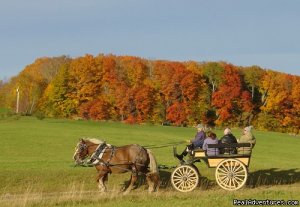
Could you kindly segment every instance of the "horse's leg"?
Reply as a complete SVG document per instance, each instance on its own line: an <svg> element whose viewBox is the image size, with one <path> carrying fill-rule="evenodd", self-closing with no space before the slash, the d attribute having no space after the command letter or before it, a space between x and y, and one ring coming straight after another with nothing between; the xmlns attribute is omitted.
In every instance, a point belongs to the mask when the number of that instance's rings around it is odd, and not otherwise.
<svg viewBox="0 0 300 207"><path fill-rule="evenodd" d="M146 175L146 179L149 187L148 190L149 194L150 193L155 191L155 189L158 189L160 183L160 179L158 174L156 173L149 173Z"/></svg>
<svg viewBox="0 0 300 207"><path fill-rule="evenodd" d="M149 193L153 192L155 187L154 184L154 183L151 178L150 175L147 175L146 178L147 182L149 187L148 186L148 191Z"/></svg>
<svg viewBox="0 0 300 207"><path fill-rule="evenodd" d="M134 184L136 181L138 177L138 172L136 166L133 165L132 167L132 171L131 178L129 182L129 184L125 192L124 193L124 194L128 194L132 189Z"/></svg>
<svg viewBox="0 0 300 207"><path fill-rule="evenodd" d="M107 191L106 184L105 186L105 181L107 181L108 173L106 172L101 172L100 174L99 172L98 179L98 187L101 193L103 193Z"/></svg>
<svg viewBox="0 0 300 207"><path fill-rule="evenodd" d="M123 194L125 195L129 193L132 189L134 184L136 181L138 177L137 178L137 173L132 173L131 178L129 182L129 184L126 190Z"/></svg>

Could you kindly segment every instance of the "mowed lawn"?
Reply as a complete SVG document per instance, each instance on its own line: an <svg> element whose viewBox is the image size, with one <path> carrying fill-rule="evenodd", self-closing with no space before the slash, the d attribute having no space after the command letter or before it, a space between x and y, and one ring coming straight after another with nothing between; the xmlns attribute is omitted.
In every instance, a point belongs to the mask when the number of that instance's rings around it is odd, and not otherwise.
<svg viewBox="0 0 300 207"><path fill-rule="evenodd" d="M104 139L109 143L117 146L134 143L146 146L151 146L159 164L171 167L178 165L178 161L173 157L172 145L184 140L192 138L195 133L195 129L152 125L131 125L115 122L100 122L51 119L39 120L33 117L21 117L20 119L10 118L0 119L0 197L0 206L17 206L21 204L25 206L98 206L100 201L102 207L107 205L120 206L130 206L137 204L144 206L172 206L217 204L228 206L232 206L232 200L236 198L243 199L300 199L300 137L280 133L253 131L257 139L257 144L254 149L249 170L250 175L246 186L236 192L228 192L221 189L216 185L214 177L214 168L209 168L203 163L197 163L201 176L200 187L193 192L185 194L176 192L172 188L169 181L171 169L161 169L162 185L159 192L148 196L143 178L138 187L129 196L122 196L118 192L130 177L128 173L121 175L110 175L108 185L110 192L106 195L99 195L95 181L96 172L93 167L75 167L72 158L76 144L81 137L90 137ZM242 129L233 129L235 136L239 137ZM181 144L177 146L179 152L184 148L185 144ZM222 130L215 130L219 138L222 134Z"/></svg>

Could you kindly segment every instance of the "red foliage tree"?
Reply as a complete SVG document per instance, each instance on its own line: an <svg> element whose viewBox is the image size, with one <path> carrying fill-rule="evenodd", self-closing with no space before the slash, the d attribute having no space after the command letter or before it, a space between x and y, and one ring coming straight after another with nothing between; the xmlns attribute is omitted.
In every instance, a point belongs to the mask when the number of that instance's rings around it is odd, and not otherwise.
<svg viewBox="0 0 300 207"><path fill-rule="evenodd" d="M186 103L184 103L176 101L176 102L167 109L167 119L172 122L176 125L179 126L188 124L187 123L188 110L187 112L186 110Z"/></svg>
<svg viewBox="0 0 300 207"><path fill-rule="evenodd" d="M101 120L105 120L110 119L110 113L111 105L107 100L105 97L101 97L97 99L86 103L82 104L80 108L80 116L86 119Z"/></svg>
<svg viewBox="0 0 300 207"><path fill-rule="evenodd" d="M218 90L214 93L213 92L212 102L213 106L215 106L217 110L218 119L216 124L220 124L231 119L233 119L230 121L235 121L237 120L233 120L240 111L240 110L239 106L238 108L239 98L241 94L241 82L239 72L233 65L229 64L228 63L225 67L224 74L222 75L223 81L224 82L220 85Z"/></svg>
<svg viewBox="0 0 300 207"><path fill-rule="evenodd" d="M140 87L139 88L135 94L135 98L137 113L137 120L138 122L142 122L150 120L153 115L154 105L155 107L156 101L156 97L155 99L156 93L156 92L154 88L148 85L144 85Z"/></svg>

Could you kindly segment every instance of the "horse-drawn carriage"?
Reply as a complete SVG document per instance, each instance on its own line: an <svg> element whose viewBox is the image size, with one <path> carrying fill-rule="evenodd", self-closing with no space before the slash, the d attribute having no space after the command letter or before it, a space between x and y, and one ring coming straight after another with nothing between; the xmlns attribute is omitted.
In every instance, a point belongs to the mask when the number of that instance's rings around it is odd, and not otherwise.
<svg viewBox="0 0 300 207"><path fill-rule="evenodd" d="M173 187L177 190L181 192L189 192L193 190L198 186L199 182L199 173L198 168L193 164L196 162L202 161L207 164L208 167L212 168L216 168L215 173L215 178L218 185L223 189L231 191L239 189L244 186L247 180L248 174L248 167L250 163L251 151L244 150L251 147L251 143L236 143L234 144L209 144L207 148L218 149L229 149L238 148L238 154L221 154L207 155L207 153L201 149L196 149L190 152L190 158L186 161L182 161L178 167L172 172L171 177L171 182ZM174 146L174 157L176 154L176 149Z"/></svg>
<svg viewBox="0 0 300 207"><path fill-rule="evenodd" d="M76 164L82 164L87 157L97 154L97 162L95 166L98 172L98 176L99 188L101 192L107 191L105 184L109 173L119 173L130 172L132 173L130 181L125 193L129 193L137 179L138 174L142 173L146 175L146 179L149 185L149 192L151 192L158 188L159 182L159 174L156 160L153 154L150 150L135 144L118 147L107 145L103 141L95 139L81 139L75 148L74 159ZM238 149L238 154L221 154L207 155L207 153L201 149L195 149L190 152L190 159L181 162L179 166L175 169L171 175L171 183L176 190L183 192L189 192L195 189L199 183L199 172L197 168L194 164L195 162L202 161L212 168L216 167L215 176L217 182L219 186L226 190L236 190L244 186L247 180L248 174L248 168L251 156L251 143L241 143L237 144L208 144L208 148L215 149L229 149L229 153L233 149ZM176 148L174 148L174 155L176 155ZM95 152L101 152L98 154Z"/></svg>

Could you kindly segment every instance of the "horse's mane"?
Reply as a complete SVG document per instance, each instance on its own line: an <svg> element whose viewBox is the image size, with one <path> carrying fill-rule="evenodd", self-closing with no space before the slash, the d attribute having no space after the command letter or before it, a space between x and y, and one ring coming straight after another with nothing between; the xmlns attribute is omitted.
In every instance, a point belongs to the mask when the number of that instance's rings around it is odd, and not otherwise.
<svg viewBox="0 0 300 207"><path fill-rule="evenodd" d="M105 142L105 141L97 139L98 138L84 138L85 141L88 141L94 144L101 144Z"/></svg>

